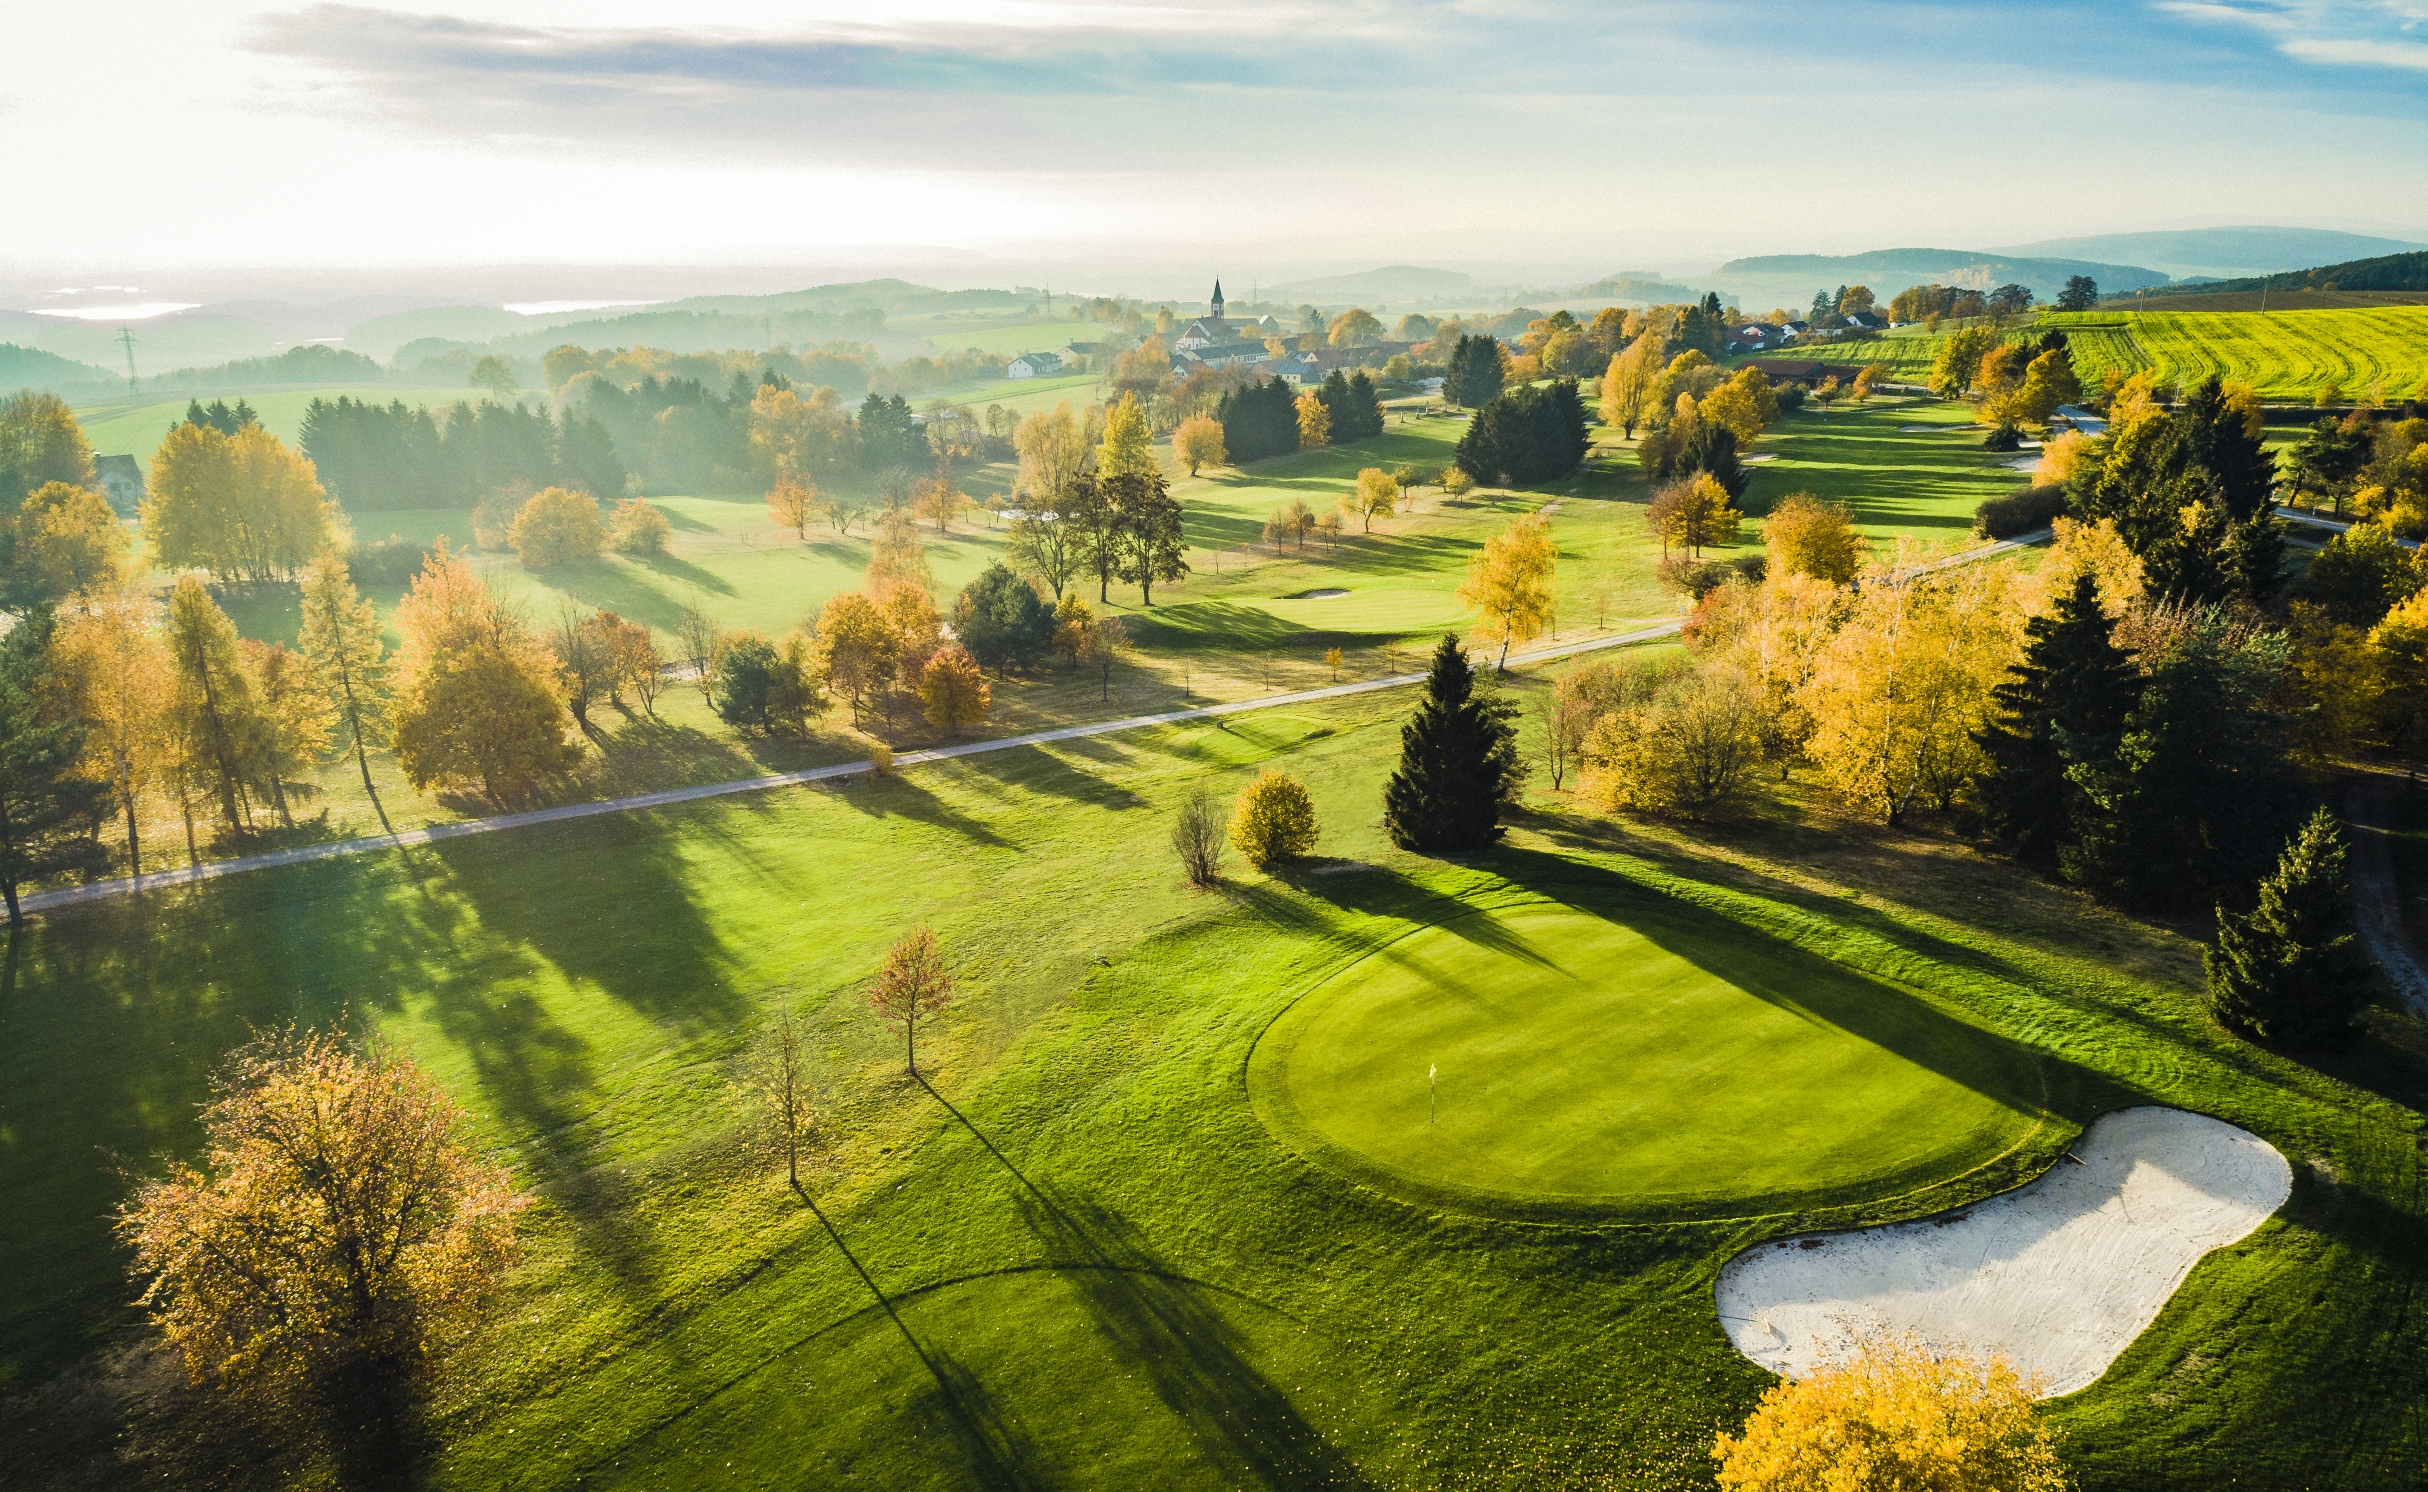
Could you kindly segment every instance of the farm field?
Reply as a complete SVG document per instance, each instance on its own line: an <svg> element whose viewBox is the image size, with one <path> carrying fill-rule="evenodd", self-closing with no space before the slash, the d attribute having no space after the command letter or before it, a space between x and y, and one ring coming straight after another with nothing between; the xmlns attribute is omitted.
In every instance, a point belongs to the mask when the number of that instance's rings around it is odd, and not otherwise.
<svg viewBox="0 0 2428 1492"><path fill-rule="evenodd" d="M254 1443L120 1351L135 1327L106 1216L123 1187L110 1159L190 1150L209 1065L258 1026L344 1018L411 1053L475 1111L481 1138L539 1198L495 1326L453 1365L397 1475L433 1486L1705 1487L1711 1433L1743 1416L1768 1379L1729 1346L1711 1302L1719 1265L1765 1237L1932 1212L2019 1183L2100 1112L2166 1102L2249 1127L2296 1161L2293 1200L2247 1241L2208 1257L2099 1384L2052 1406L2087 1490L2392 1485L2428 1455L2423 1180L2413 1112L2428 1084L2415 1027L2382 1014L2322 1072L2223 1039L2197 1010L2198 947L2180 933L2114 916L1943 841L1827 826L1789 783L1766 825L1680 830L1609 825L1544 792L1504 847L1455 865L1392 850L1373 822L1405 699L1377 695L1231 722L975 758L881 782L689 806L268 872L38 920L9 950L0 998L0 1352L13 1482L60 1487L354 1485L368 1469L338 1453ZM1812 1192L1783 1204L1524 1222L1392 1196L1277 1137L1259 1118L1254 1075L1276 1018L1399 948L1490 924L1497 957L1560 960L1577 916L1608 924L1605 968L1639 967L1651 938L1707 1002L1767 992L1803 1056L1913 1100L1946 1082L1988 1123L1900 1189L1893 1157L1842 1145ZM1307 872L1187 891L1164 844L1173 805L1279 761L1309 780L1327 837ZM814 1021L825 1142L805 1177L831 1234L741 1137L736 1053L780 992ZM963 982L915 1083L857 996L884 945L916 921L934 923ZM1446 1036L1441 1112L1455 1120L1518 1055L1582 1085L1604 1080L1597 1042L1493 1044L1484 1016ZM1335 1096L1346 1124L1408 1117L1424 1072L1396 1059ZM1632 1048L1630 1076L1655 1095L1692 1091L1694 1047ZM1606 1163L1622 1174L1676 1174L1675 1140L1614 1133ZM1802 1155L1707 1118L1705 1132L1783 1176ZM2003 1110L2052 1116L2019 1150ZM1538 1162L1581 1176L1593 1161L1533 1146Z"/></svg>
<svg viewBox="0 0 2428 1492"><path fill-rule="evenodd" d="M950 321L898 320L889 326L894 333L922 336L941 353L973 348L1007 357L1033 351L1064 351L1073 338L1091 340L1102 331L1095 323L1064 317L1036 320L1014 325L957 325Z"/></svg>
<svg viewBox="0 0 2428 1492"><path fill-rule="evenodd" d="M1927 333L1919 327L1900 328L1870 338L1792 345L1776 353L1747 354L1745 358L1774 358L1792 361L1814 361L1849 364L1850 369L1873 363L1881 364L1891 381L1917 383L1926 381L1944 334Z"/></svg>
<svg viewBox="0 0 2428 1492"><path fill-rule="evenodd" d="M2212 374L2253 384L2265 398L2283 401L2312 401L2333 381L2346 399L2362 399L2374 392L2389 401L2407 398L2428 379L2428 306L2243 312L2111 311L2045 314L2041 323L2074 332L2077 327L2100 334L2077 342L2079 369L2090 382L2111 366L2129 374L2149 366L2162 381L2190 383Z"/></svg>

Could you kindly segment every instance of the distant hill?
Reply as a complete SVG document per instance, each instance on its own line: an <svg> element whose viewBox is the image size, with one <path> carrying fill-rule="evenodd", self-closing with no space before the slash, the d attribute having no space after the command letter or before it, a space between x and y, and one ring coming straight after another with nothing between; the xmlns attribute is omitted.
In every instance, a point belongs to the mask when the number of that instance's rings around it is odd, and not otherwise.
<svg viewBox="0 0 2428 1492"><path fill-rule="evenodd" d="M2097 281L2103 292L2131 291L2170 284L2167 274L2140 266L2079 259L2013 257L1989 252L1907 247L1841 256L1809 255L1772 255L1731 260L1707 277L1723 288L1764 296L1810 294L1817 290L1858 283L1869 285L1882 302L1909 286L1932 283L1986 290L2008 283L2023 283L2044 299L2053 299L2071 276L2086 275Z"/></svg>
<svg viewBox="0 0 2428 1492"><path fill-rule="evenodd" d="M2288 292L2428 292L2428 250L2375 257L2293 271L2181 287L2181 292L2215 295L2266 290L2272 294Z"/></svg>
<svg viewBox="0 0 2428 1492"><path fill-rule="evenodd" d="M2113 234L2049 240L1991 250L2019 257L2063 257L2124 262L2162 269L2180 281L2196 277L2226 278L2428 249L2428 244L2327 230L2260 226L2245 226L2187 230Z"/></svg>
<svg viewBox="0 0 2428 1492"><path fill-rule="evenodd" d="M1704 292L1692 286L1665 280L1657 271L1623 271L1584 286L1576 292L1574 298L1587 299L1631 300L1657 304L1673 304L1699 300Z"/></svg>
<svg viewBox="0 0 2428 1492"><path fill-rule="evenodd" d="M123 378L103 368L61 357L53 353L8 343L0 343L0 395L26 388L49 391L82 390L123 384Z"/></svg>
<svg viewBox="0 0 2428 1492"><path fill-rule="evenodd" d="M1393 265L1362 272L1262 287L1261 295L1266 304L1289 301L1336 302L1367 299L1384 302L1461 294L1471 286L1470 276L1457 271L1406 265Z"/></svg>

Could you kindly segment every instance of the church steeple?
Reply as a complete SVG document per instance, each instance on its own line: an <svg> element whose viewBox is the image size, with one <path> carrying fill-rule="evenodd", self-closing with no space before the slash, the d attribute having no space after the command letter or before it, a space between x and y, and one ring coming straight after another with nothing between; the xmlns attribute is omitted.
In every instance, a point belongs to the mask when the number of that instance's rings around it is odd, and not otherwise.
<svg viewBox="0 0 2428 1492"><path fill-rule="evenodd" d="M1224 314L1224 298L1219 279L1215 282L1210 304L1211 318L1217 321L1223 320Z"/></svg>

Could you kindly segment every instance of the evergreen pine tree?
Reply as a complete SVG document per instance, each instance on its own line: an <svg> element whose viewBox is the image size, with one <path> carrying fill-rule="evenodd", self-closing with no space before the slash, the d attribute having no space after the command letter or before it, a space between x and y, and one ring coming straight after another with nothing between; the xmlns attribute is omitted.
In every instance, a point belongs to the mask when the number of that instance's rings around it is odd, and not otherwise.
<svg viewBox="0 0 2428 1492"><path fill-rule="evenodd" d="M2139 681L2127 655L2112 644L2112 624L2101 608L2094 579L2086 571L2050 613L2028 621L2025 656L1991 693L2005 715L1976 737L1990 763L1978 781L1988 835L2018 861L2054 867L2082 798L2081 790L2067 779L2067 768L2078 762L2099 762L2114 750L2116 735L2133 704Z"/></svg>
<svg viewBox="0 0 2428 1492"><path fill-rule="evenodd" d="M1426 697L1402 731L1403 761L1386 784L1384 826L1394 843L1405 849L1433 853L1482 849L1500 836L1499 813L1516 798L1521 779L1509 704L1475 694L1473 669L1456 636L1446 634L1433 656Z"/></svg>
<svg viewBox="0 0 2428 1492"><path fill-rule="evenodd" d="M2368 998L2367 968L2354 932L2346 848L2334 816L2321 806L2286 847L2275 871L2260 883L2257 909L2244 916L2218 911L2218 944L2204 955L2211 1010L2224 1025L2246 1036L2294 1046L2315 1046L2333 1042Z"/></svg>
<svg viewBox="0 0 2428 1492"><path fill-rule="evenodd" d="M77 773L84 729L77 721L49 719L35 698L36 681L53 627L48 608L28 614L0 643L0 892L12 928L22 921L18 891L24 881L58 873L101 869L108 858L94 831L108 811L107 784Z"/></svg>

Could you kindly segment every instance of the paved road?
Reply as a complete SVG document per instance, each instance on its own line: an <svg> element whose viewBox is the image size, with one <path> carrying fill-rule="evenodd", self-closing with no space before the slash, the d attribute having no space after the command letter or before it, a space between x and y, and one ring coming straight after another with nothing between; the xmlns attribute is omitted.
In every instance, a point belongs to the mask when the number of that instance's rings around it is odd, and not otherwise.
<svg viewBox="0 0 2428 1492"><path fill-rule="evenodd" d="M867 773L872 762L862 760L817 768L435 825L391 834L324 843L30 894L21 900L26 913L39 912L252 871L614 813L670 806L716 797L806 784ZM1092 723L907 753L895 758L897 769L943 760L1358 695L1421 683L1427 674L1414 672L1239 701ZM1534 665L1593 651L1635 645L1677 635L1683 621L1671 621L1635 631L1512 654L1512 665ZM2048 538L2045 531L1964 552L1912 568L1915 575L1995 556Z"/></svg>

